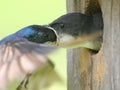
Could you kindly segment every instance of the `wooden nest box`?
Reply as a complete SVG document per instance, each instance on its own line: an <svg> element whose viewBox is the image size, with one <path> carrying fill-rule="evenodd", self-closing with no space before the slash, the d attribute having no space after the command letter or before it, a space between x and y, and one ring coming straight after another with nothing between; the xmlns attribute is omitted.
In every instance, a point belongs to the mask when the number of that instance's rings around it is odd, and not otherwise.
<svg viewBox="0 0 120 90"><path fill-rule="evenodd" d="M96 13L100 10L102 11L103 15L104 26L103 39L103 43L101 49L97 54L93 54L88 50L84 48L77 48L70 50L68 50L68 64L67 68L68 74L68 90L120 90L120 0L77 0L67 0L67 11L70 12L81 12L85 14L92 14Z"/></svg>

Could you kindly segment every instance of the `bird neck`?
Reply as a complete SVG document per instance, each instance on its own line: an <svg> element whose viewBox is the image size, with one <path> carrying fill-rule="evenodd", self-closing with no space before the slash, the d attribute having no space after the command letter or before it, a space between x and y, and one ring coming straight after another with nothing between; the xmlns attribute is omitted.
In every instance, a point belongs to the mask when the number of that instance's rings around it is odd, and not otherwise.
<svg viewBox="0 0 120 90"><path fill-rule="evenodd" d="M60 44L61 47L66 48L73 48L82 47L86 48L97 51L100 49L102 41L102 39L100 37L98 38L97 39L84 42L79 43L81 42L73 43L75 42L70 42L63 44L65 43ZM69 45L68 46L68 44L69 44Z"/></svg>
<svg viewBox="0 0 120 90"><path fill-rule="evenodd" d="M58 40L59 42L59 46L63 47L64 48L72 48L81 47L88 48L94 50L99 50L100 47L102 42L102 33L98 32L96 33L82 37L78 37L74 38L74 37L70 35L66 35L60 36L62 37Z"/></svg>

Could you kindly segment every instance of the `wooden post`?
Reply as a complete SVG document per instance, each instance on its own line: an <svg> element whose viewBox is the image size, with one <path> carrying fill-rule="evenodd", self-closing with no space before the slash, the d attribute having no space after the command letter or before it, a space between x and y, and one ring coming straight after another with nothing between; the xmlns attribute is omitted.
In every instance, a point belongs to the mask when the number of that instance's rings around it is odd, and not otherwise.
<svg viewBox="0 0 120 90"><path fill-rule="evenodd" d="M68 59L67 63L68 61L67 71L68 79L67 77L68 85L68 90L92 90L92 65L91 54L88 49L82 48L78 48L74 49L68 50L68 58L66 59ZM87 14L91 14L96 12L99 8L98 2L95 0L67 0L67 11L70 12L79 12ZM91 4L95 4L94 6L92 5L91 7ZM95 8L97 9L94 9Z"/></svg>
<svg viewBox="0 0 120 90"><path fill-rule="evenodd" d="M102 0L100 1L101 3L101 7L103 12L104 24L104 34L103 38L104 36L103 46L103 50L104 64L106 68L105 69L104 75L99 88L101 89L99 90L120 90L120 0Z"/></svg>
<svg viewBox="0 0 120 90"><path fill-rule="evenodd" d="M91 52L90 54L89 50L83 48L79 48L68 50L68 90L120 90L120 0L99 0L102 11L103 12L104 26L103 45L101 49L98 54L95 55L91 55ZM99 4L96 4L97 0L67 0L67 11L70 12L81 12L87 14L92 14L98 11L99 11Z"/></svg>

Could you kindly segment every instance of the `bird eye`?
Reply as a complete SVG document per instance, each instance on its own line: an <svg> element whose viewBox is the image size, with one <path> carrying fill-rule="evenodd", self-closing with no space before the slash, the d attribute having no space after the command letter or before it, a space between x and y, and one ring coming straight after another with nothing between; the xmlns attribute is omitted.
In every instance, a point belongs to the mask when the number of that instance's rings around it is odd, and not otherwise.
<svg viewBox="0 0 120 90"><path fill-rule="evenodd" d="M62 23L58 25L60 25L60 28L64 28L64 24Z"/></svg>

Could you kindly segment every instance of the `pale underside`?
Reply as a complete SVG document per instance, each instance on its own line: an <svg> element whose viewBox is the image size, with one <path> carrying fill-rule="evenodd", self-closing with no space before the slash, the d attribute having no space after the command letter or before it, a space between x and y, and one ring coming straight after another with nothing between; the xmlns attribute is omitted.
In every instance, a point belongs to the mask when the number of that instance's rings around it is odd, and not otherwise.
<svg viewBox="0 0 120 90"><path fill-rule="evenodd" d="M99 33L94 33L94 34L82 37L74 37L70 35L62 34L59 35L57 45L62 47L65 48L73 48L82 47L91 49L95 50L99 50L99 49L101 45L101 41L99 40L99 36L102 34L98 32Z"/></svg>

